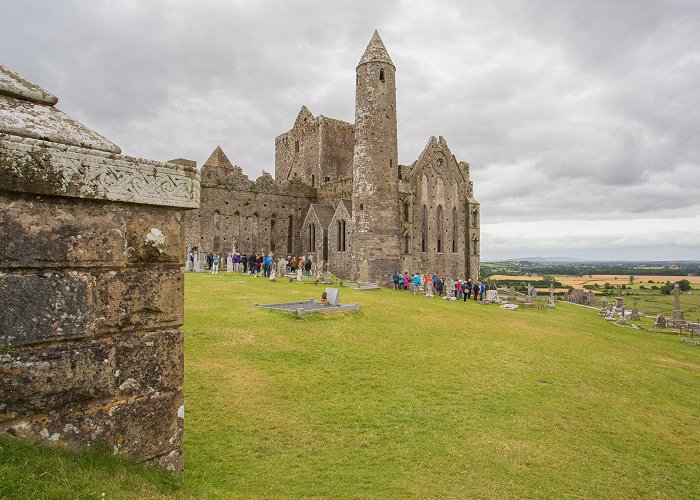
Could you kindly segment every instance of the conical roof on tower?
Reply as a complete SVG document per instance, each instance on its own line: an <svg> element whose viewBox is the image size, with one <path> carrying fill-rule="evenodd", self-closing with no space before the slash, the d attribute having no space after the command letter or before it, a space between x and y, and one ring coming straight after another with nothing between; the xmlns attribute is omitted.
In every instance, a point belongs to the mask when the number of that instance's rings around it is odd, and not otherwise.
<svg viewBox="0 0 700 500"><path fill-rule="evenodd" d="M358 66L370 62L384 62L394 66L393 62L390 57L377 30L376 29L358 65Z"/></svg>

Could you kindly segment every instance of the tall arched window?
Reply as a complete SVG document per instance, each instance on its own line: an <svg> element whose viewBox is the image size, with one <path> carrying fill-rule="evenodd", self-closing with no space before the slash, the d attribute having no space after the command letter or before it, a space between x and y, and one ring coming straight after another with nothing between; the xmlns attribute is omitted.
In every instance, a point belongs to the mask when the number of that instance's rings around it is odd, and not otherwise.
<svg viewBox="0 0 700 500"><path fill-rule="evenodd" d="M315 229L315 225L316 224L312 223L309 226L309 251L311 252L315 252L316 250L316 240Z"/></svg>
<svg viewBox="0 0 700 500"><path fill-rule="evenodd" d="M380 69L380 72L379 77L380 81L385 81L385 78L384 69Z"/></svg>
<svg viewBox="0 0 700 500"><path fill-rule="evenodd" d="M253 214L251 226L251 237L252 241L253 251L258 252L260 251L259 238L259 216L257 212Z"/></svg>
<svg viewBox="0 0 700 500"><path fill-rule="evenodd" d="M439 204L437 212L437 252L442 254L443 250L444 226L444 219L443 208Z"/></svg>
<svg viewBox="0 0 700 500"><path fill-rule="evenodd" d="M342 252L346 251L346 221L344 218L341 222L342 230L341 235L342 233L342 241L341 239L342 247Z"/></svg>
<svg viewBox="0 0 700 500"><path fill-rule="evenodd" d="M338 219L337 224L337 250L338 252L342 251L342 221Z"/></svg>
<svg viewBox="0 0 700 500"><path fill-rule="evenodd" d="M423 204L422 211L422 221L421 252L427 252L428 227L427 210L427 206Z"/></svg>
<svg viewBox="0 0 700 500"><path fill-rule="evenodd" d="M455 253L457 252L458 226L457 215L457 211L456 207L453 207L452 214L452 252Z"/></svg>
<svg viewBox="0 0 700 500"><path fill-rule="evenodd" d="M287 238L287 253L290 254L293 252L293 217L289 215L288 219Z"/></svg>

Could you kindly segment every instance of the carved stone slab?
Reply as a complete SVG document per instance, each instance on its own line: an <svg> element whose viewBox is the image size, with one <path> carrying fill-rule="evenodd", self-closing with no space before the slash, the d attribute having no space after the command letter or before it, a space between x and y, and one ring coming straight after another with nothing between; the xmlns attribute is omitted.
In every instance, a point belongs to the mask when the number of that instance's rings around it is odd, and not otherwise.
<svg viewBox="0 0 700 500"><path fill-rule="evenodd" d="M0 182L6 190L64 196L186 208L196 208L199 204L199 174L195 168L183 165L141 159L73 146L62 145L39 140L8 135L0 135Z"/></svg>

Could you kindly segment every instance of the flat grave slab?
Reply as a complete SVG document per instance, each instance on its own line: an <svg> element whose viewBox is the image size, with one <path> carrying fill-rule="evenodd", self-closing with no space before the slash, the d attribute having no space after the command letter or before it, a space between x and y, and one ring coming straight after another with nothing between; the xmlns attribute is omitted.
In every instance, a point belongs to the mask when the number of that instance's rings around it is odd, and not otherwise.
<svg viewBox="0 0 700 500"><path fill-rule="evenodd" d="M256 307L294 313L295 312L300 316L311 313L332 313L354 311L359 311L359 303L341 304L336 305L324 304L313 299L309 299L305 301L270 304L252 304Z"/></svg>

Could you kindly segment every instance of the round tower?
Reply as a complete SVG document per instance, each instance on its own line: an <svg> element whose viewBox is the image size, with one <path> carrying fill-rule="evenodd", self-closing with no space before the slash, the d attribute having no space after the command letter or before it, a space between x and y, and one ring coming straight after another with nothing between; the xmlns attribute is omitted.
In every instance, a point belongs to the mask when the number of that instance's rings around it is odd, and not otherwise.
<svg viewBox="0 0 700 500"><path fill-rule="evenodd" d="M355 139L353 166L352 216L353 220L352 253L355 272L357 280L383 282L390 281L392 272L400 270L400 257L397 134L395 67L377 31L376 30L356 69L356 94Z"/></svg>

